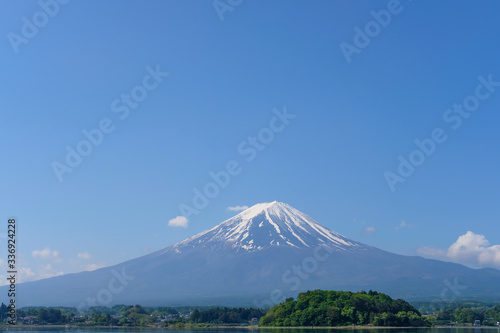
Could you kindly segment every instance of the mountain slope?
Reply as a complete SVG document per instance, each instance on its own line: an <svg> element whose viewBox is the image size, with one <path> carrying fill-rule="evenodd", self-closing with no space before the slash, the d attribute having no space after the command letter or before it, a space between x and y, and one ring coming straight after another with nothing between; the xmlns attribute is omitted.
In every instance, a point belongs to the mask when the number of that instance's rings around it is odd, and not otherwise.
<svg viewBox="0 0 500 333"><path fill-rule="evenodd" d="M200 247L214 249L231 249L238 251L260 250L270 246L280 246L300 248L309 248L322 245L341 250L348 249L352 247L362 247L364 246L322 226L317 221L286 204L275 202L258 204L227 220L211 229L194 236L174 245L173 249L180 251L183 249Z"/></svg>
<svg viewBox="0 0 500 333"><path fill-rule="evenodd" d="M491 269L475 270L461 265L389 253L354 241L324 227L310 217L284 203L273 202L256 205L211 229L154 253L110 267L103 268L95 271L70 274L33 282L20 284L18 302L21 306L36 305L61 305L87 307L97 305L127 304L166 305L206 304L267 306L307 289L367 290L372 289L408 299L440 299L454 297L491 297L499 299L500 271Z"/></svg>

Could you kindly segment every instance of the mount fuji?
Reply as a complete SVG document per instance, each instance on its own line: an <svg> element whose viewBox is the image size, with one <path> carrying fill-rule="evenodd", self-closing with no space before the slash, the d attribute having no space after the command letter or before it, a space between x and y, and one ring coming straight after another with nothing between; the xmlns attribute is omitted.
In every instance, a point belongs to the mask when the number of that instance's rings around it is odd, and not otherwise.
<svg viewBox="0 0 500 333"><path fill-rule="evenodd" d="M340 250L346 250L352 247L361 247L364 246L324 227L310 217L286 204L274 201L276 202L258 204L229 219L213 228L173 245L173 251L192 248L201 248L216 250L229 249L236 252L263 250L270 247L290 247L298 249L303 249L320 246L326 246ZM167 247L166 252L171 249Z"/></svg>
<svg viewBox="0 0 500 333"><path fill-rule="evenodd" d="M472 269L461 265L416 257L393 254L352 240L325 227L307 215L286 204L275 201L256 205L206 231L151 254L98 270L64 275L18 285L18 305L23 306L75 306L81 308L99 305L128 304L155 305L223 305L265 307L278 303L286 297L296 296L298 292L314 289L327 289L359 291L371 289L386 293L394 297L410 300L443 301L460 298L484 298L500 300L500 271L493 269ZM1 287L0 292L6 293L6 287Z"/></svg>

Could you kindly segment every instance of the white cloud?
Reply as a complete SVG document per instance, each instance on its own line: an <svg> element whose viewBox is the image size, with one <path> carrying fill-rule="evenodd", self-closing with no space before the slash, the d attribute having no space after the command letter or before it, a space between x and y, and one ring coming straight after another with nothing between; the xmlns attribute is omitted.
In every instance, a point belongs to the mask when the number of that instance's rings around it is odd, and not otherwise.
<svg viewBox="0 0 500 333"><path fill-rule="evenodd" d="M249 208L249 207L245 205L244 206L240 206L238 205L236 206L231 206L227 207L227 210L230 211L243 211Z"/></svg>
<svg viewBox="0 0 500 333"><path fill-rule="evenodd" d="M411 228L414 226L410 224L407 224L404 220L400 223L401 224L394 229L399 230L403 228Z"/></svg>
<svg viewBox="0 0 500 333"><path fill-rule="evenodd" d="M55 276L55 274L53 274L49 271L53 269L49 263L47 266L44 266L40 267L40 271L37 273L33 271L30 267L22 267L18 268L17 273L18 282L21 283L27 282L34 281L50 277ZM48 268L49 270L46 269Z"/></svg>
<svg viewBox="0 0 500 333"><path fill-rule="evenodd" d="M68 260L68 264L71 265L71 271L74 272L91 271L102 268L107 266L106 264L102 263L97 264L93 263L84 264L81 260L71 258ZM77 256L82 259L87 259L91 256L87 257L86 255L82 256ZM88 252L83 252L84 254ZM86 257L84 258L81 257Z"/></svg>
<svg viewBox="0 0 500 333"><path fill-rule="evenodd" d="M49 247L47 247L42 250L35 250L31 253L34 258L46 260L50 260L56 263L60 263L63 261L62 260L59 256L59 252L55 250L51 251Z"/></svg>
<svg viewBox="0 0 500 333"><path fill-rule="evenodd" d="M40 266L40 268L38 272L38 274L33 273L33 279L36 280L48 278L56 276L63 275L62 271L55 272L51 264L46 264L48 265L44 265ZM28 269L31 271L29 268Z"/></svg>
<svg viewBox="0 0 500 333"><path fill-rule="evenodd" d="M363 231L363 233L367 235L375 233L376 230L374 226L370 226L372 227L366 227Z"/></svg>
<svg viewBox="0 0 500 333"><path fill-rule="evenodd" d="M467 233L459 237L446 251L427 247L419 249L418 252L424 256L447 260L458 263L477 268L482 267L491 267L500 269L500 245L495 245L489 246L490 244L484 235L475 234L474 232L468 231Z"/></svg>
<svg viewBox="0 0 500 333"><path fill-rule="evenodd" d="M102 268L107 266L103 264L87 264L89 265L85 265L84 268L85 271L92 271Z"/></svg>
<svg viewBox="0 0 500 333"><path fill-rule="evenodd" d="M500 268L500 245L489 246L489 242L484 235L479 235L469 231L464 235L460 236L456 242L449 247L447 254L447 256L454 261L469 263L472 265L477 265L481 267L488 266Z"/></svg>
<svg viewBox="0 0 500 333"><path fill-rule="evenodd" d="M149 247L144 247L142 250L143 253L149 253L150 251Z"/></svg>
<svg viewBox="0 0 500 333"><path fill-rule="evenodd" d="M91 258L91 254L89 252L85 251L86 252L78 253L77 256L80 260L81 259L87 260Z"/></svg>
<svg viewBox="0 0 500 333"><path fill-rule="evenodd" d="M35 273L29 268L25 267L22 267L18 269L18 281L19 283L24 282L33 281L38 279L40 278L37 278Z"/></svg>
<svg viewBox="0 0 500 333"><path fill-rule="evenodd" d="M44 266L41 266L42 269L47 271L51 271L53 269L51 264L48 264Z"/></svg>
<svg viewBox="0 0 500 333"><path fill-rule="evenodd" d="M186 217L182 216L178 216L174 218L170 220L169 219L168 226L175 227L182 227L187 228L188 224L188 221Z"/></svg>
<svg viewBox="0 0 500 333"><path fill-rule="evenodd" d="M48 263L46 264L38 265L37 267L23 266L19 266L17 270L17 282L21 283L24 282L29 282L61 275L64 272L55 270L52 263ZM0 286L8 285L9 283L6 275L0 275ZM0 271L4 272L8 270L6 262L0 261Z"/></svg>
<svg viewBox="0 0 500 333"><path fill-rule="evenodd" d="M431 257L439 259L446 259L446 251L444 250L437 249L430 247L423 247L418 249L418 253L426 257Z"/></svg>
<svg viewBox="0 0 500 333"><path fill-rule="evenodd" d="M62 275L66 273L86 271L91 271L107 266L103 263L97 264L84 264L79 260L71 258L67 261L68 266L62 267L61 263L64 261L59 256L58 251L52 251L49 247L42 250L36 250L31 253L34 258L44 260L31 265L27 262L23 261L26 266L19 266L17 270L17 278L19 283L39 280ZM0 272L4 272L7 271L7 263L3 260L0 259ZM0 275L0 286L7 285L9 282L5 275ZM77 257L84 259L88 257L84 251L83 253Z"/></svg>

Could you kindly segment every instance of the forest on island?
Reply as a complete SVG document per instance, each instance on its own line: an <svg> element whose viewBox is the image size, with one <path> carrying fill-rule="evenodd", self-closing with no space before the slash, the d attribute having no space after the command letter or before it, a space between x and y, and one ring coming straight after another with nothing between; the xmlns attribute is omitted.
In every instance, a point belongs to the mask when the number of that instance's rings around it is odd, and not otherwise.
<svg viewBox="0 0 500 333"><path fill-rule="evenodd" d="M443 303L423 302L411 304L401 299L395 300L385 294L374 291L353 293L353 292L315 290L299 294L297 299L289 298L280 304L268 309L215 307L201 306L167 307L144 307L140 305L115 305L111 307L97 306L81 311L71 307L30 307L17 309L17 323L27 325L113 326L132 327L204 327L226 325L296 326L348 326L353 325L376 326L434 326L445 325L472 326L479 321L481 326L500 326L500 304L493 302L477 302L463 300ZM3 302L0 306L0 324L7 324L9 309Z"/></svg>
<svg viewBox="0 0 500 333"><path fill-rule="evenodd" d="M296 300L289 298L284 302L270 309L260 320L260 325L265 326L337 326L360 325L411 327L431 326L422 316L419 311L407 302L400 299L394 300L387 295L373 291L355 293L351 292L314 290L299 294Z"/></svg>

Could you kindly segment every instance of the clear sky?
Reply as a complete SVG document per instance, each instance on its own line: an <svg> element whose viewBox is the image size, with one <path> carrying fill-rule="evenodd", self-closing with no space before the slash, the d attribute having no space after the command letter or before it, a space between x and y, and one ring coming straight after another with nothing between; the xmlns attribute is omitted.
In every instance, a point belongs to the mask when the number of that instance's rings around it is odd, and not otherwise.
<svg viewBox="0 0 500 333"><path fill-rule="evenodd" d="M237 213L237 207L276 200L288 203L329 228L355 240L393 252L461 262L476 267L500 267L500 178L498 173L500 142L500 46L499 2L493 1L306 1L190 0L154 1L5 0L0 2L0 124L1 146L0 210L4 234L9 216L18 218L18 253L24 281L115 264L170 245L213 226ZM210 193L206 201L195 197L196 189ZM210 173L220 176L217 185Z"/></svg>

